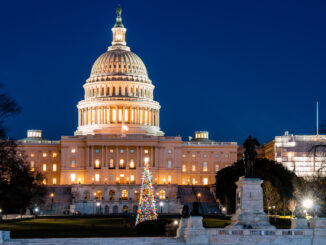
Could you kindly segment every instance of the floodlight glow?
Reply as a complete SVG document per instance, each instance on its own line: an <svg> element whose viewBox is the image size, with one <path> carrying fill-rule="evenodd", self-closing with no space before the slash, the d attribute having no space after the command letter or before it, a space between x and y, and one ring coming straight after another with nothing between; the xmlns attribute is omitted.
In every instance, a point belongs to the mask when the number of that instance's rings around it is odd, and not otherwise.
<svg viewBox="0 0 326 245"><path fill-rule="evenodd" d="M178 225L178 221L176 219L174 222L174 225Z"/></svg>
<svg viewBox="0 0 326 245"><path fill-rule="evenodd" d="M165 203L161 202L158 204L162 207L164 204Z"/></svg>
<svg viewBox="0 0 326 245"><path fill-rule="evenodd" d="M97 201L96 206L98 206L99 208L100 204L99 201L98 203Z"/></svg>
<svg viewBox="0 0 326 245"><path fill-rule="evenodd" d="M305 199L302 203L303 206L308 209L312 208L313 204L313 200L309 199Z"/></svg>

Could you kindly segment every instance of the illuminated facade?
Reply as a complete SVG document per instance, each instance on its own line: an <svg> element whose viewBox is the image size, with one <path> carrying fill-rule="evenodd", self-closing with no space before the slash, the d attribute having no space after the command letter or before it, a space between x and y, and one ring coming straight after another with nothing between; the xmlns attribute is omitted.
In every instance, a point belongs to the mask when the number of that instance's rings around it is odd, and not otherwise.
<svg viewBox="0 0 326 245"><path fill-rule="evenodd" d="M276 136L274 140L269 142L264 146L266 158L277 161L282 164L290 170L295 172L298 176L309 177L318 174L325 175L326 165L326 135L293 135L286 132L283 136Z"/></svg>
<svg viewBox="0 0 326 245"><path fill-rule="evenodd" d="M27 138L20 140L33 170L42 172L45 176L44 183L51 187L65 187L70 188L73 196L71 211L77 210L83 213L98 211L110 213L129 211L133 210L137 204L137 197L140 187L144 161L148 159L150 164L156 196L165 202L162 212L178 212L177 192L179 187L185 185L204 185L208 187L215 183L216 171L237 161L237 142L217 142L210 140L206 131L196 132L194 139L184 142L181 137L165 137L159 126L159 116L160 104L153 99L154 86L148 77L146 68L141 59L126 46L125 36L126 30L121 21L121 10L118 8L116 24L112 29L113 35L112 46L94 62L89 79L84 86L85 94L84 100L78 102L78 126L74 136L62 136L60 141L43 140L40 130L29 130ZM100 206L94 208L95 203Z"/></svg>

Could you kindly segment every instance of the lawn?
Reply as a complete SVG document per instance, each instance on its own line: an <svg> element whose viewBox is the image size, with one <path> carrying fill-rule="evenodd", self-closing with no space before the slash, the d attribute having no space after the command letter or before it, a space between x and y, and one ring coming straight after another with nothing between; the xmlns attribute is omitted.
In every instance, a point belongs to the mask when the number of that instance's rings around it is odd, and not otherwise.
<svg viewBox="0 0 326 245"><path fill-rule="evenodd" d="M204 227L209 228L224 228L226 226L230 224L230 219L228 218L223 219L219 218L204 218L203 221Z"/></svg>
<svg viewBox="0 0 326 245"><path fill-rule="evenodd" d="M134 224L134 219L130 218L54 218L48 218L44 219L36 219L17 221L6 223L0 223L0 230L11 230L11 238L36 238L79 237L135 237L137 234ZM166 222L170 222L171 220L165 218Z"/></svg>

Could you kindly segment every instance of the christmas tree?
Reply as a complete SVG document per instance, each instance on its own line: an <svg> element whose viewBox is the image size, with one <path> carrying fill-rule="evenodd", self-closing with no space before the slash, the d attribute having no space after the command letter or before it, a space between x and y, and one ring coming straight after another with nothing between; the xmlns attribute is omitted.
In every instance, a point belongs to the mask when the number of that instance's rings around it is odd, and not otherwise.
<svg viewBox="0 0 326 245"><path fill-rule="evenodd" d="M135 225L136 225L147 220L156 220L157 218L157 214L156 210L154 193L152 183L152 177L151 173L149 169L149 163L148 158L145 158L144 170L142 178L142 183L140 197L139 202L139 206L137 212L137 216Z"/></svg>

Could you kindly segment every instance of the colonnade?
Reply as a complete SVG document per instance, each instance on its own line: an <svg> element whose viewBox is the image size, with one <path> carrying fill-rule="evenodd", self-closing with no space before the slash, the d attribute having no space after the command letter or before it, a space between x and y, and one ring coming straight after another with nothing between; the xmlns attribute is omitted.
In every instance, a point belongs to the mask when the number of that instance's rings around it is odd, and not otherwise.
<svg viewBox="0 0 326 245"><path fill-rule="evenodd" d="M97 124L113 124L122 123L142 125L156 126L159 127L159 110L151 108L145 107L139 107L131 106L133 107L115 106L97 106L93 107L82 108L78 110L79 114L79 121L78 125L81 126Z"/></svg>
<svg viewBox="0 0 326 245"><path fill-rule="evenodd" d="M85 98L95 97L118 96L143 97L153 99L153 88L141 86L119 85L115 86L111 85L99 85L97 86L90 86L85 88Z"/></svg>

